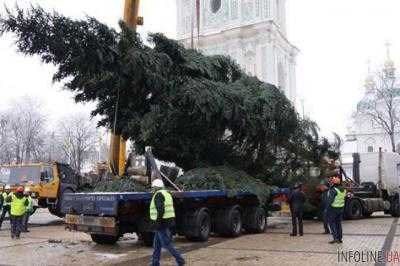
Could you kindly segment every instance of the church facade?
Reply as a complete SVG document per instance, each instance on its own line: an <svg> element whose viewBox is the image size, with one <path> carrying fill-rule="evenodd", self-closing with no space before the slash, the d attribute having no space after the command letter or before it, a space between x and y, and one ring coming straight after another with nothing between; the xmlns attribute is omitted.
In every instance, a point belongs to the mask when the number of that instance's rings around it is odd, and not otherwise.
<svg viewBox="0 0 400 266"><path fill-rule="evenodd" d="M261 80L275 85L283 90L288 98L295 104L296 98L296 57L299 50L288 41L286 34L286 0L177 0L177 39L187 47L192 47L200 50L207 55L221 54L230 56L240 64L246 72L257 77Z"/></svg>
<svg viewBox="0 0 400 266"><path fill-rule="evenodd" d="M375 95L376 91L376 87L382 87L381 81L372 75L368 69L369 72L364 84L365 92L363 98L358 103L350 124L348 128L344 145L342 149L342 153L351 153L356 152L360 153L375 152L379 151L381 147L383 151L392 152L392 142L390 137L381 125L374 119L364 111L364 109L379 110L379 112L382 117L386 117L388 113L385 101L376 101ZM386 74L386 82L390 81L392 78L395 85L393 89L397 90L396 71L395 65L393 60L391 60L389 51L388 49L386 60L380 73ZM396 152L400 152L400 126L397 124L394 131L394 146ZM396 106L400 106L400 93L399 96L394 96L392 104ZM395 106L393 110L398 110Z"/></svg>

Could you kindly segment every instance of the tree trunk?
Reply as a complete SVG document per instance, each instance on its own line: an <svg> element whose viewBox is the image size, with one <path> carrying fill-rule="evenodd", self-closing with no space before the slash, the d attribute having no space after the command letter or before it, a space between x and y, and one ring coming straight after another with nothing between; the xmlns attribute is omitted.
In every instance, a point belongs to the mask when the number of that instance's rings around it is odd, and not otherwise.
<svg viewBox="0 0 400 266"><path fill-rule="evenodd" d="M392 148L392 152L396 152L396 148L394 136L394 130L393 133L390 134L390 139Z"/></svg>

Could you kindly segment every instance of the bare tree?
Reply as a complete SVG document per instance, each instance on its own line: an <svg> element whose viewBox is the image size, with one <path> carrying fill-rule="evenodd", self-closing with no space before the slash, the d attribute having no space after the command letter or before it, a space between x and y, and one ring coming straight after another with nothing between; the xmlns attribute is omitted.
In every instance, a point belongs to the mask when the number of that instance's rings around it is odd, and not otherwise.
<svg viewBox="0 0 400 266"><path fill-rule="evenodd" d="M96 123L90 120L88 115L81 113L65 118L61 121L59 125L58 136L61 142L60 144L65 157L64 160L68 162L75 171L81 172L82 168L89 160L92 155L95 151L96 139Z"/></svg>
<svg viewBox="0 0 400 266"><path fill-rule="evenodd" d="M2 141L0 147L3 158L3 160L7 162L24 163L40 161L42 155L44 144L45 120L43 115L41 112L41 103L37 100L27 96L18 99L12 103L7 111L2 115L0 129L0 137Z"/></svg>
<svg viewBox="0 0 400 266"><path fill-rule="evenodd" d="M7 163L5 164L10 164L13 160L12 161L13 156L12 153L10 140L8 132L9 118L5 113L1 113L3 114L0 114L0 163L2 164Z"/></svg>
<svg viewBox="0 0 400 266"><path fill-rule="evenodd" d="M400 122L400 89L398 79L393 68L385 68L383 71L376 74L376 81L370 83L369 91L358 107L357 114L366 116L366 117L371 119L386 133L390 140L392 151L396 153L395 135L397 127Z"/></svg>

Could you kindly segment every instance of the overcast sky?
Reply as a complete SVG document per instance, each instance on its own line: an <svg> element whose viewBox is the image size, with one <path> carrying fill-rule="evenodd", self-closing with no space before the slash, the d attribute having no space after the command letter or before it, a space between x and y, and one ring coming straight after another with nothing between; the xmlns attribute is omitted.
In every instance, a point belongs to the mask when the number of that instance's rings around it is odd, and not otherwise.
<svg viewBox="0 0 400 266"><path fill-rule="evenodd" d="M304 99L305 111L312 119L316 120L325 134L333 131L345 135L349 117L363 94L363 84L367 71L367 60L371 60L372 69L382 66L386 53L385 43L389 41L391 45L391 54L396 63L400 61L400 35L398 30L400 4L400 0L287 0L288 39L300 49L297 65L297 85L299 98ZM25 57L15 52L15 48L12 44L12 36L7 35L0 38L0 110L13 98L25 95L33 95L42 100L51 120L77 110L88 109L92 106L76 105L72 99L72 94L62 90L61 84L52 84L51 79L55 67L41 64L38 58ZM34 1L22 0L0 0L0 13L5 5L13 7L16 2L22 7L37 3L47 9L53 9L63 14L77 18L87 15L92 16L109 25L116 27L118 20L122 18L124 0L38 0ZM170 37L175 37L176 21L175 0L142 0L141 14L144 18L145 26L139 28L141 32L163 32Z"/></svg>

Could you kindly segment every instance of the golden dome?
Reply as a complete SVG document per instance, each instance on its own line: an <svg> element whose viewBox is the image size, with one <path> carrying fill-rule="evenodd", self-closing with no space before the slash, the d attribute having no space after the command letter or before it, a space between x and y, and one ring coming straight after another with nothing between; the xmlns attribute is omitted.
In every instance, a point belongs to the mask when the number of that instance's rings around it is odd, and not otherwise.
<svg viewBox="0 0 400 266"><path fill-rule="evenodd" d="M374 88L375 86L375 82L374 78L370 75L365 79L365 87L369 90Z"/></svg>

